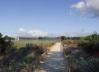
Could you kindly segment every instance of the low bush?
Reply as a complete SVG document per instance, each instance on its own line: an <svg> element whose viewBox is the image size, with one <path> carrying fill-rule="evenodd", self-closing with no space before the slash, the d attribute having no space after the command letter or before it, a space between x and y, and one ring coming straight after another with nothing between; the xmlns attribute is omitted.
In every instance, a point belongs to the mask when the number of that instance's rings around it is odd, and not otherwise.
<svg viewBox="0 0 99 72"><path fill-rule="evenodd" d="M14 45L15 44L11 41L12 39L12 38L8 36L3 36L0 32L0 54L5 54L9 53L10 50L14 48L15 48Z"/></svg>
<svg viewBox="0 0 99 72"><path fill-rule="evenodd" d="M71 51L70 49L66 51L65 50L66 57L68 61L70 70L70 72L99 72L99 35L97 34L93 34L85 37L83 37L80 39L77 47L78 51L73 50ZM79 51L81 52L78 52Z"/></svg>
<svg viewBox="0 0 99 72"><path fill-rule="evenodd" d="M88 54L94 54L98 52L99 52L99 35L97 33L84 37L82 37L79 42L78 47L79 45L81 49Z"/></svg>
<svg viewBox="0 0 99 72"><path fill-rule="evenodd" d="M4 59L0 60L0 67L2 64L2 69L0 68L1 71L4 72L2 71L9 72L20 72L23 66L26 70L26 68L24 67L29 66L28 69L31 69L31 66L33 70L36 66L37 67L38 64L39 66L39 63L41 56L44 52L44 48L41 47L33 44L28 43L27 45L26 43L26 46L22 48L21 48L9 53L7 56L8 57L2 58ZM6 67L6 71L5 69Z"/></svg>
<svg viewBox="0 0 99 72"><path fill-rule="evenodd" d="M72 72L99 72L99 58L96 58L92 57L94 58L90 58L86 60L83 60L85 59L78 61L80 62L76 65L79 66Z"/></svg>
<svg viewBox="0 0 99 72"><path fill-rule="evenodd" d="M68 55L67 57L68 61L69 65L68 63L70 70L70 72L99 72L99 58L97 57L89 57L85 59L85 58L78 56L80 57L76 57L75 55Z"/></svg>

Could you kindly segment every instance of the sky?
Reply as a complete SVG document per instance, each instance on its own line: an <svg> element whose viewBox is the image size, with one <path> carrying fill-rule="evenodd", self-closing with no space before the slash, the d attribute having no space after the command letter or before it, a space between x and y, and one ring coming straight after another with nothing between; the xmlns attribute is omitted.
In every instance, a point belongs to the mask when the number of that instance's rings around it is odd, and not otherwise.
<svg viewBox="0 0 99 72"><path fill-rule="evenodd" d="M34 33L40 35L40 34L43 35L43 34L46 35L48 33L55 33L59 34L66 33L76 33L74 34L83 33L88 33L96 31L99 32L99 5L99 0L0 0L0 32L4 34L12 35L16 33L27 33L32 34Z"/></svg>

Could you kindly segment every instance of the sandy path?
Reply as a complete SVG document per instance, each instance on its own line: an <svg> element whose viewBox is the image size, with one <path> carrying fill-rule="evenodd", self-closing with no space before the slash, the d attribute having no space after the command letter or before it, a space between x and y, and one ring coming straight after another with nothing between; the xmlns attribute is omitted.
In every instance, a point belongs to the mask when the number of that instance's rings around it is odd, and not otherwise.
<svg viewBox="0 0 99 72"><path fill-rule="evenodd" d="M62 47L61 43L57 43L51 47L51 51L49 52L47 57L45 61L42 63L41 64L39 68L40 69L38 69L34 72L65 72L64 69L64 64L63 60L64 60L63 56Z"/></svg>
<svg viewBox="0 0 99 72"><path fill-rule="evenodd" d="M54 52L58 52L62 51L62 48L61 43L56 43L55 45L51 47L51 52L56 51Z"/></svg>

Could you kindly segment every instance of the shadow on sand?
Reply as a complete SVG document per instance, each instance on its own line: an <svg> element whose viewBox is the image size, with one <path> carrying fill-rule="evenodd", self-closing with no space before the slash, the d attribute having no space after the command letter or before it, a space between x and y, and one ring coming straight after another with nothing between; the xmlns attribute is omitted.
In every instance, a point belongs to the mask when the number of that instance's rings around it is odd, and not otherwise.
<svg viewBox="0 0 99 72"><path fill-rule="evenodd" d="M65 70L64 66L65 68L64 63L63 52L61 51L62 52L53 51L49 52L47 57L46 60L43 61L43 64L42 62L39 68L42 72L64 72L64 68ZM38 72L40 72L39 70ZM36 70L36 72L37 72L37 71Z"/></svg>

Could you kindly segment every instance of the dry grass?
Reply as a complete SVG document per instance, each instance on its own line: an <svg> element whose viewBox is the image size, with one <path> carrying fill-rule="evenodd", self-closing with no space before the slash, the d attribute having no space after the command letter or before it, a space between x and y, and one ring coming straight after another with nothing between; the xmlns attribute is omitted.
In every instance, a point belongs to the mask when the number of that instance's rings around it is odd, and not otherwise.
<svg viewBox="0 0 99 72"><path fill-rule="evenodd" d="M19 48L26 46L26 44L34 44L38 46L46 47L50 47L51 46L55 43L56 43L56 40L19 40L21 41L16 41L14 42L16 47Z"/></svg>
<svg viewBox="0 0 99 72"><path fill-rule="evenodd" d="M77 46L79 41L77 40L64 40L63 43L63 45L67 45L69 47L76 47Z"/></svg>

